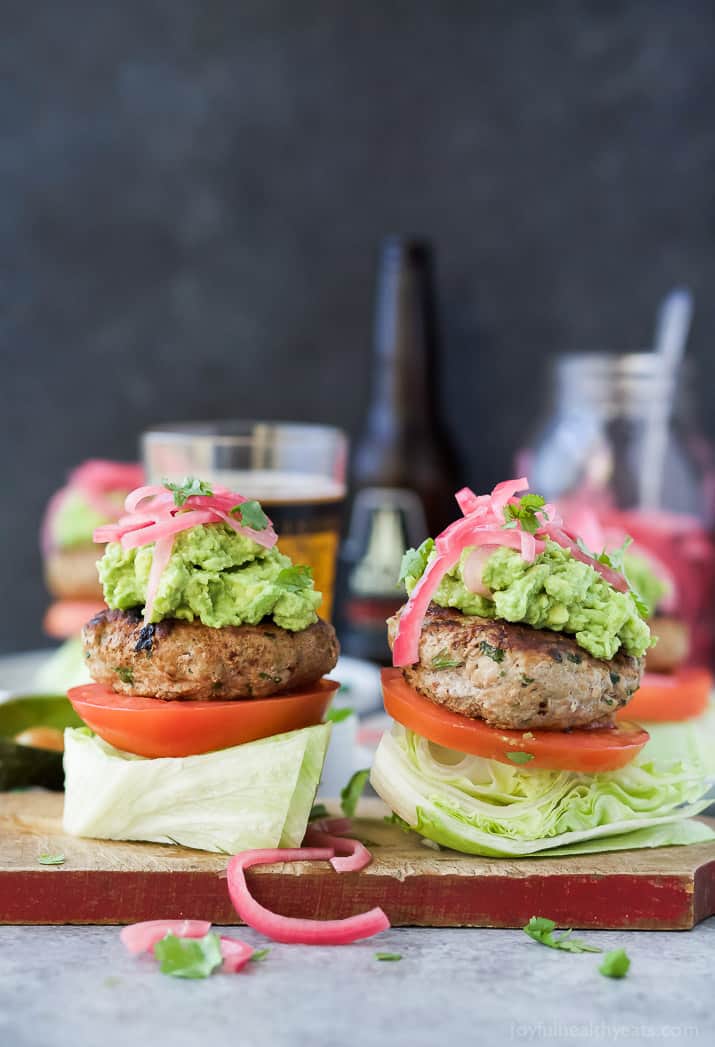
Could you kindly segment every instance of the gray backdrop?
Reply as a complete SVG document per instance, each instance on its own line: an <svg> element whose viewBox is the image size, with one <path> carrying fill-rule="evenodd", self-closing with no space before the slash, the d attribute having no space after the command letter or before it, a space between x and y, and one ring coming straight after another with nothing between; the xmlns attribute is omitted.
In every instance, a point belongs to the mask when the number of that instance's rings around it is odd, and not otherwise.
<svg viewBox="0 0 715 1047"><path fill-rule="evenodd" d="M712 380L715 129L714 7L708 0L454 2L217 0L4 1L0 50L5 82L0 99L0 232L3 415L0 515L1 650L42 643L39 622L45 601L35 543L42 504L72 465L89 455L131 457L139 430L158 420L243 415L338 422L354 432L365 408L375 244L386 231L416 232L433 238L438 252L443 335L444 407L469 480L480 488L509 473L512 450L542 412L544 359L556 349L633 347L648 342L655 303L674 281L688 282L697 293L698 311L692 349L700 364L704 397Z"/></svg>

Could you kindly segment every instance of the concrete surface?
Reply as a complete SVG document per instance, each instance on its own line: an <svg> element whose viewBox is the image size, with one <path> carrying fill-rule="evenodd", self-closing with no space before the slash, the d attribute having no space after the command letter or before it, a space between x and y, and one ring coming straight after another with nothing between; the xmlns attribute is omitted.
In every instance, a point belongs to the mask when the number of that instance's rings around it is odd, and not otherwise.
<svg viewBox="0 0 715 1047"><path fill-rule="evenodd" d="M240 975L214 975L205 981L185 981L163 976L150 958L132 958L120 947L117 928L0 927L0 1046L14 1047L114 1047L145 1044L184 1047L246 1044L279 1047L389 1044L432 1047L557 1041L560 1045L622 1042L715 1043L712 990L715 967L715 918L689 932L584 932L579 936L606 949L625 946L633 963L628 978L617 982L598 974L599 957L592 954L573 955L543 948L518 931L396 929L371 941L335 949L273 945L267 959ZM401 952L403 959L395 964L375 961L375 950ZM263 946L260 936L241 928L226 931Z"/></svg>

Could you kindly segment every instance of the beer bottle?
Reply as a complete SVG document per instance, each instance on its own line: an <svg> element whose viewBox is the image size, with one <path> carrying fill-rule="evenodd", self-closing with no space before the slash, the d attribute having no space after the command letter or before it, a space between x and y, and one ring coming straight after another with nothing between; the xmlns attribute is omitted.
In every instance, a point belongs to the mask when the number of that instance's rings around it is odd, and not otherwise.
<svg viewBox="0 0 715 1047"><path fill-rule="evenodd" d="M385 663L390 660L385 621L406 599L398 580L402 555L407 547L418 545L428 534L437 534L455 515L453 496L457 486L454 461L438 419L437 388L438 341L431 246L425 242L392 237L382 243L377 282L371 395L365 426L355 446L352 464L352 494L348 528L340 559L340 605L338 621L343 653Z"/></svg>

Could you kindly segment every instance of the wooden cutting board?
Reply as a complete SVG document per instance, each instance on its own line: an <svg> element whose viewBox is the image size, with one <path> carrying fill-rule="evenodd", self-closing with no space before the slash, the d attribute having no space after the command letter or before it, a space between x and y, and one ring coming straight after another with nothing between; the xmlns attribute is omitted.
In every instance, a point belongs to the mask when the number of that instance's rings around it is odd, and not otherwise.
<svg viewBox="0 0 715 1047"><path fill-rule="evenodd" d="M343 917L380 904L394 925L520 927L533 915L549 916L562 926L585 928L688 929L715 912L715 843L568 858L492 859L466 856L425 847L418 838L382 821L386 808L377 800L363 801L354 832L370 846L374 862L359 874L336 874L327 863L293 863L251 870L248 875L254 895L264 904L287 915L327 919ZM204 918L220 925L238 923L223 877L227 858L173 846L88 840L66 836L61 829L62 794L39 792L0 794L0 924L118 924L156 918ZM64 854L66 861L62 866L41 866L36 859L41 853Z"/></svg>

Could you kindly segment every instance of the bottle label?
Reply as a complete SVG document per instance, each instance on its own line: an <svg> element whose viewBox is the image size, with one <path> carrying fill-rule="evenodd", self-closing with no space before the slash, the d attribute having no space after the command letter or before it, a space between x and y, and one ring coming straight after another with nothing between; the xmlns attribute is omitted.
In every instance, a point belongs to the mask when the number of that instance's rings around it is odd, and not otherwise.
<svg viewBox="0 0 715 1047"><path fill-rule="evenodd" d="M384 633L385 619L395 612L406 599L398 581L403 554L409 546L419 544L426 536L426 522L421 500L413 491L397 488L365 488L356 494L343 556L349 566L346 575L346 594L344 613L346 620L357 628L379 629Z"/></svg>

